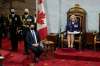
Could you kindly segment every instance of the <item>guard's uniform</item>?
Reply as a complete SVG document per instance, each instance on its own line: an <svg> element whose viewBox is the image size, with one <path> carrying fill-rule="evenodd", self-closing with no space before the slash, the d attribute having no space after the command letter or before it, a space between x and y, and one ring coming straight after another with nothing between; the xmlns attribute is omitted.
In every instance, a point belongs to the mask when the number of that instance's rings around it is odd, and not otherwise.
<svg viewBox="0 0 100 66"><path fill-rule="evenodd" d="M4 27L4 16L0 16L0 48L2 48L2 40Z"/></svg>
<svg viewBox="0 0 100 66"><path fill-rule="evenodd" d="M12 48L10 49L13 51L17 51L18 47L18 39L17 34L18 28L21 24L20 16L19 16L15 14L14 16L10 15L8 16L9 20L9 29L10 33L11 45Z"/></svg>
<svg viewBox="0 0 100 66"><path fill-rule="evenodd" d="M26 54L29 54L28 49L27 43L25 39L26 37L27 31L29 30L29 26L31 23L36 24L34 22L34 18L33 17L29 15L28 15L26 18L24 14L22 17L23 27L22 31L23 29L23 34L24 44L24 49Z"/></svg>

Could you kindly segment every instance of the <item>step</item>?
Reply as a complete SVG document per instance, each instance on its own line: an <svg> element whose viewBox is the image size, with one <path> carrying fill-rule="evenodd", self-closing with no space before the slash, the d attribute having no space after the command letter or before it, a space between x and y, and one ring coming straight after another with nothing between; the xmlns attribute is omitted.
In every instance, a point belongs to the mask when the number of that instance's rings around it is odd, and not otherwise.
<svg viewBox="0 0 100 66"><path fill-rule="evenodd" d="M96 52L98 51L87 50L81 51L73 49L69 48L71 49L67 48L60 48L62 49L57 49L54 54L56 58L61 59L70 59L79 60L92 61L98 61L99 63L100 59L100 51Z"/></svg>
<svg viewBox="0 0 100 66"><path fill-rule="evenodd" d="M71 60L59 59L56 59L52 60L47 60L41 61L37 64L34 66L100 66L100 62L95 62L89 61L85 61Z"/></svg>
<svg viewBox="0 0 100 66"><path fill-rule="evenodd" d="M3 64L3 66L24 66L22 64L18 64L12 63L5 63L7 64Z"/></svg>

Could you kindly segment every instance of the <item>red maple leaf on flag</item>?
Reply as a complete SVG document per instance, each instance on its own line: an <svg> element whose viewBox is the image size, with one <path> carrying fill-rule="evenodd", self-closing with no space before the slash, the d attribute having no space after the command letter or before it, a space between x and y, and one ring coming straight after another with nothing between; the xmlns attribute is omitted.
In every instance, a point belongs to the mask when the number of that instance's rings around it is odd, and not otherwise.
<svg viewBox="0 0 100 66"><path fill-rule="evenodd" d="M38 14L37 18L37 22L40 24L44 24L45 14L43 11L38 11L37 16Z"/></svg>
<svg viewBox="0 0 100 66"><path fill-rule="evenodd" d="M44 3L43 2L44 0L38 0L38 4Z"/></svg>

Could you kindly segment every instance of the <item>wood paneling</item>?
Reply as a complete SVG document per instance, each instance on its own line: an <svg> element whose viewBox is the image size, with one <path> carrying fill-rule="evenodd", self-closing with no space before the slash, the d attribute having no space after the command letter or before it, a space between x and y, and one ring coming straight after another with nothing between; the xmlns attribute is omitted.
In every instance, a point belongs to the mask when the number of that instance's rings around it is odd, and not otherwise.
<svg viewBox="0 0 100 66"><path fill-rule="evenodd" d="M92 33L86 33L85 35L85 39L84 39L86 44L93 44L94 42L94 34Z"/></svg>
<svg viewBox="0 0 100 66"><path fill-rule="evenodd" d="M17 14L22 15L25 8L28 8L30 10L30 14L34 15L36 10L36 0L23 0L19 1L21 0L16 1L18 0L14 1L11 2L11 0L4 0L4 1L3 5L0 1L0 12L1 10L0 14L2 11L6 13L7 16L9 13L9 9L12 7L16 9ZM23 1L23 2L22 3L22 1Z"/></svg>

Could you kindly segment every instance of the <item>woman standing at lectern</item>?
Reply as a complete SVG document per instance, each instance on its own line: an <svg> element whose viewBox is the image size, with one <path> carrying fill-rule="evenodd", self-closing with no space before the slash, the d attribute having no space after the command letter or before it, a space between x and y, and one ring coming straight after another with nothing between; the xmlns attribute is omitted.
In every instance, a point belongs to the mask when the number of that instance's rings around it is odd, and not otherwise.
<svg viewBox="0 0 100 66"><path fill-rule="evenodd" d="M77 19L75 15L71 15L68 22L67 23L67 28L66 26L67 30L67 34L68 44L68 48L73 48L74 40L74 36L75 34L79 34L80 32L80 23Z"/></svg>

